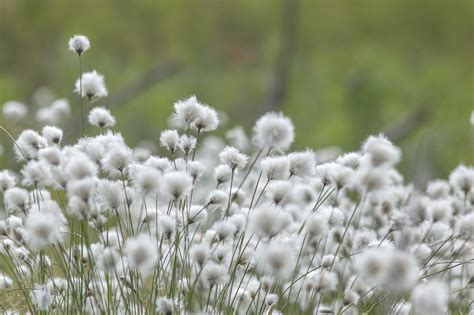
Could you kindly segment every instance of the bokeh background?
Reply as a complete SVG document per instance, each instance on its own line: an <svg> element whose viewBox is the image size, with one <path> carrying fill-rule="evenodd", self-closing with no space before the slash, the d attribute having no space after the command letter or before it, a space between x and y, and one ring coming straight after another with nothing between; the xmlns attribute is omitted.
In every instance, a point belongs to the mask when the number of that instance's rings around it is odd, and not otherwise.
<svg viewBox="0 0 474 315"><path fill-rule="evenodd" d="M135 145L144 139L158 141L160 131L165 128L175 100L194 94L202 101L228 114L227 124L218 133L239 124L249 128L262 113L269 110L282 111L292 118L296 126L295 148L311 147L317 150L335 146L343 150L356 150L368 135L383 131L403 149L404 160L400 168L407 179L422 184L429 178L446 175L460 162L472 164L474 160L474 133L469 121L474 102L474 24L474 2L461 0L441 1L417 0L369 0L351 1L312 0L144 1L43 1L0 0L0 105L9 100L18 100L28 104L33 112L39 107L38 94L47 102L48 94L69 99L77 117L79 100L72 92L78 71L77 57L67 50L67 40L74 34L86 34L93 46L84 56L84 70L94 69L105 75L110 95L96 104L109 106L118 119L118 127L130 145ZM16 136L24 127L2 120L2 124ZM12 166L7 152L2 156L0 167ZM6 151L10 150L10 141L3 133L0 137ZM62 127L67 130L73 125L69 122ZM33 120L26 126L36 127Z"/></svg>

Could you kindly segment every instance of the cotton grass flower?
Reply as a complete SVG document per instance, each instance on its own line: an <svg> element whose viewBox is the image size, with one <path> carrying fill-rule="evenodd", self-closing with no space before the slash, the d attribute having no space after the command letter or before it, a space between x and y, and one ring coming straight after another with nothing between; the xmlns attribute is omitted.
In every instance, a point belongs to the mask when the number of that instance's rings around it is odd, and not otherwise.
<svg viewBox="0 0 474 315"><path fill-rule="evenodd" d="M230 166L226 165L218 165L214 170L215 177L219 187L219 185L227 182L230 181L231 176L232 174L232 170Z"/></svg>
<svg viewBox="0 0 474 315"><path fill-rule="evenodd" d="M4 198L6 206L6 208L10 211L15 211L17 210L26 213L27 208L29 203L29 197L28 192L24 189L16 187L13 187L5 191Z"/></svg>
<svg viewBox="0 0 474 315"><path fill-rule="evenodd" d="M163 130L160 136L160 145L164 147L168 150L169 150L173 155L176 150L177 149L180 138L178 132L175 130Z"/></svg>
<svg viewBox="0 0 474 315"><path fill-rule="evenodd" d="M415 310L417 314L424 315L428 315L445 314L448 306L449 293L448 288L444 283L434 280L429 282L420 284L413 290L411 298Z"/></svg>
<svg viewBox="0 0 474 315"><path fill-rule="evenodd" d="M91 125L101 128L109 128L114 126L116 122L115 118L112 115L109 110L104 107L94 107L89 113L88 120Z"/></svg>
<svg viewBox="0 0 474 315"><path fill-rule="evenodd" d="M175 118L181 120L185 122L188 127L202 114L202 108L201 104L197 100L196 96L192 96L187 99L178 101L174 104Z"/></svg>
<svg viewBox="0 0 474 315"><path fill-rule="evenodd" d="M74 93L75 92L79 94L83 93L79 96L83 97L87 97L89 101L95 101L103 97L106 97L108 94L107 88L106 88L103 75L99 74L94 69L93 71L84 73L82 74L81 79L76 81ZM82 84L82 92L81 89L81 82Z"/></svg>
<svg viewBox="0 0 474 315"><path fill-rule="evenodd" d="M63 136L63 131L60 129L54 126L44 126L42 130L42 135L47 141L49 145L58 145L61 143Z"/></svg>
<svg viewBox="0 0 474 315"><path fill-rule="evenodd" d="M219 123L219 119L216 111L212 108L206 105L201 105L200 112L199 110L199 114L193 121L193 122L191 126L199 132L197 133L203 132L207 132L215 130L218 127Z"/></svg>
<svg viewBox="0 0 474 315"><path fill-rule="evenodd" d="M5 103L4 103L2 107L2 112L4 117L6 121L18 122L26 118L27 114L28 114L28 110L27 106L20 102L16 101L9 101Z"/></svg>
<svg viewBox="0 0 474 315"><path fill-rule="evenodd" d="M70 50L74 52L79 56L90 48L90 44L89 40L86 36L82 35L75 35L68 41L69 49Z"/></svg>
<svg viewBox="0 0 474 315"><path fill-rule="evenodd" d="M62 240L62 228L65 220L59 207L54 201L40 201L38 206L34 206L27 216L25 222L25 227L28 237L28 241L30 248L38 250L43 248L47 245L55 243Z"/></svg>
<svg viewBox="0 0 474 315"><path fill-rule="evenodd" d="M264 237L272 238L282 232L285 227L291 222L289 216L280 210L276 209L268 204L264 204L253 211L250 217L249 221L250 225L257 235Z"/></svg>
<svg viewBox="0 0 474 315"><path fill-rule="evenodd" d="M118 177L124 174L128 165L132 162L132 156L133 152L128 148L124 146L115 146L111 148L101 161L101 164L104 171L112 177Z"/></svg>
<svg viewBox="0 0 474 315"><path fill-rule="evenodd" d="M217 286L225 284L228 278L227 269L223 266L212 262L208 262L204 268L201 274L201 278L205 287L213 289L216 285Z"/></svg>
<svg viewBox="0 0 474 315"><path fill-rule="evenodd" d="M9 288L12 286L13 282L13 280L9 277L0 273L0 289L4 289Z"/></svg>
<svg viewBox="0 0 474 315"><path fill-rule="evenodd" d="M1 171L0 172L0 191L4 192L11 188L13 188L15 185L15 178L9 171L5 170Z"/></svg>
<svg viewBox="0 0 474 315"><path fill-rule="evenodd" d="M156 302L156 310L157 314L170 315L172 315L174 312L174 306L172 300L168 298L164 297L159 297Z"/></svg>
<svg viewBox="0 0 474 315"><path fill-rule="evenodd" d="M105 272L112 273L112 274L117 271L120 265L119 265L121 261L121 257L120 256L116 250L110 247L107 247L101 251L97 259L97 262L99 269Z"/></svg>
<svg viewBox="0 0 474 315"><path fill-rule="evenodd" d="M31 187L44 187L48 186L51 182L51 174L47 165L44 163L33 160L28 162L21 171L23 178L22 182L24 186Z"/></svg>
<svg viewBox="0 0 474 315"><path fill-rule="evenodd" d="M474 168L463 165L459 165L456 169L452 171L449 177L449 182L455 189L460 191L466 194L470 191L474 184Z"/></svg>
<svg viewBox="0 0 474 315"><path fill-rule="evenodd" d="M136 268L140 271L143 276L148 276L152 271L155 266L158 259L158 253L157 249L156 240L152 239L147 235L142 234L134 237L128 238L125 244L125 252L127 256L130 267Z"/></svg>
<svg viewBox="0 0 474 315"><path fill-rule="evenodd" d="M293 152L288 155L289 170L290 176L305 177L310 177L314 175L315 171L316 161L314 152L310 150L300 152Z"/></svg>
<svg viewBox="0 0 474 315"><path fill-rule="evenodd" d="M16 145L13 147L16 156L19 161L29 160L37 157L38 151L42 148L47 147L47 141L44 137L40 136L37 132L29 129L25 129L19 136L16 141Z"/></svg>
<svg viewBox="0 0 474 315"><path fill-rule="evenodd" d="M159 141L168 157L156 156L157 144L143 141L131 148L120 133L111 131L113 115L101 107L90 112L91 124L107 129L98 134L80 137L74 144L61 146L62 131L56 127L71 113L67 100L55 100L49 95L36 114L38 121L45 126L40 133L30 129L19 132L13 151L21 165L19 174L0 170L0 192L4 200L5 216L0 217L0 253L7 267L0 276L0 287L15 287L0 296L0 303L8 314L11 298L18 298L18 308L33 313L48 312L91 313L155 313L171 314L177 312L226 313L346 313L369 312L439 314L468 309L472 271L469 265L474 240L472 207L474 200L472 165L459 165L447 179L429 181L426 191L406 182L396 167L402 152L383 135L369 136L359 151L345 153L336 147L290 152L284 155L294 141L294 125L281 113L268 113L255 122L252 144L240 126L225 134L228 142L216 135L203 135L219 127L219 116L215 110L192 97L175 103L173 124L184 131L181 136L174 128L162 131ZM92 71L77 88L92 101L106 94L103 77ZM149 296L151 303L139 303Z"/></svg>
<svg viewBox="0 0 474 315"><path fill-rule="evenodd" d="M192 136L184 135L183 134L180 138L178 145L179 148L184 152L186 156L195 149L197 142L196 138Z"/></svg>
<svg viewBox="0 0 474 315"><path fill-rule="evenodd" d="M365 153L370 155L370 160L372 165L376 167L386 165L391 166L399 162L401 157L401 153L399 149L392 144L386 137L382 135L375 136L370 136L365 142L362 148Z"/></svg>
<svg viewBox="0 0 474 315"><path fill-rule="evenodd" d="M44 285L35 284L35 288L31 291L31 297L34 302L37 306L39 310L46 311L48 310L52 300L52 296L50 291L48 287Z"/></svg>
<svg viewBox="0 0 474 315"><path fill-rule="evenodd" d="M247 162L248 158L245 154L240 153L237 148L232 147L228 146L224 148L224 149L219 155L219 159L221 163L226 165L230 167L231 170L235 170L236 168L240 169L244 168Z"/></svg>
<svg viewBox="0 0 474 315"><path fill-rule="evenodd" d="M267 157L261 161L261 166L263 174L268 180L283 180L289 178L289 164L288 157L284 156L279 156L277 157Z"/></svg>
<svg viewBox="0 0 474 315"><path fill-rule="evenodd" d="M290 119L286 117L281 113L269 112L257 120L253 129L254 133L253 141L257 146L262 147L273 148L277 150L284 151L288 149L294 140L294 126Z"/></svg>
<svg viewBox="0 0 474 315"><path fill-rule="evenodd" d="M189 193L192 187L192 180L191 176L184 172L176 171L172 172L169 172L165 174L163 178L164 184L164 191L166 195L170 198L175 200L179 199L183 197Z"/></svg>

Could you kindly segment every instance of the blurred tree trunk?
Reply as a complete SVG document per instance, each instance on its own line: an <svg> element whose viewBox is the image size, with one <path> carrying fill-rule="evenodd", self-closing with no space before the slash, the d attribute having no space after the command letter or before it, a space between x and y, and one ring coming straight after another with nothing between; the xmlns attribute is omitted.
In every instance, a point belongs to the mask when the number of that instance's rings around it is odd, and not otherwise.
<svg viewBox="0 0 474 315"><path fill-rule="evenodd" d="M296 48L296 46L299 12L299 0L283 0L281 21L280 46L278 53L275 67L276 67L271 83L264 100L263 108L263 112L274 111L280 111L288 91L288 83L290 79L291 66Z"/></svg>

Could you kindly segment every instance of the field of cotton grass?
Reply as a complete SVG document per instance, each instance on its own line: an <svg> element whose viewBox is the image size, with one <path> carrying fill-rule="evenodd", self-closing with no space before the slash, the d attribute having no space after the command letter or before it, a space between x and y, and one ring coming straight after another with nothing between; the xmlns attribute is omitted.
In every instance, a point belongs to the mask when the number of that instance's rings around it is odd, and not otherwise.
<svg viewBox="0 0 474 315"><path fill-rule="evenodd" d="M91 46L86 36L76 35L70 41L71 58L78 58L78 79L68 78L78 96L70 105L80 107L79 123L81 136L70 145L62 145L63 131L56 126L72 116L68 100L60 99L32 115L41 126L38 130L26 129L14 135L6 126L1 131L11 142L6 147L16 158L20 172L0 171L0 195L4 205L0 222L0 311L4 314L368 314L472 314L474 275L474 167L460 164L447 178L430 181L423 192L404 180L396 168L402 157L401 151L381 134L368 137L357 152L349 152L329 161L320 162L312 149L291 152L295 126L284 114L271 112L258 119L251 131L235 126L220 139L211 133L219 127L219 113L193 96L171 103L169 129L156 131L163 155L157 156L142 148L129 148L120 133L120 126L107 108L94 105L96 101L106 97L108 93L103 76L94 70L83 69L82 62ZM23 103L11 101L3 105L4 120L19 125L31 114Z"/></svg>

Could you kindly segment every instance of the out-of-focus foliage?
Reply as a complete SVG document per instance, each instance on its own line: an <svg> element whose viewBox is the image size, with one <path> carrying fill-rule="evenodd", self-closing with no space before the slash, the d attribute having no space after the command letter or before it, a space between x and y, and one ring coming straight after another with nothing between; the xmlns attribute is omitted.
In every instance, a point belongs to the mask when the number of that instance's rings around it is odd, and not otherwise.
<svg viewBox="0 0 474 315"><path fill-rule="evenodd" d="M193 93L201 100L229 114L229 124L250 126L261 113L262 104L273 77L281 44L284 1L37 1L0 0L0 103L13 99L32 104L30 97L38 86L52 87L56 96L69 98L73 107L78 113L78 99L72 92L77 75L77 57L67 50L67 39L75 33L85 34L91 39L92 48L84 56L85 70L95 69L105 75L111 97L153 65L171 61L181 64L180 72L139 95L114 111L127 140L132 145L145 137L157 141L159 131L165 128L171 103ZM429 114L427 120L398 143L405 153L403 169L408 178L420 172L444 176L459 162L473 163L473 130L469 125L469 117L474 104L473 47L473 1L390 0L386 1L367 0L357 1L299 0L297 4L297 24L286 96L280 108L295 121L298 142L295 146L321 148L336 144L347 150L356 149L367 135L378 132L410 115L421 107ZM14 134L16 127L2 121ZM9 148L8 139L2 135L2 143ZM107 105L108 98L100 101L97 105Z"/></svg>

